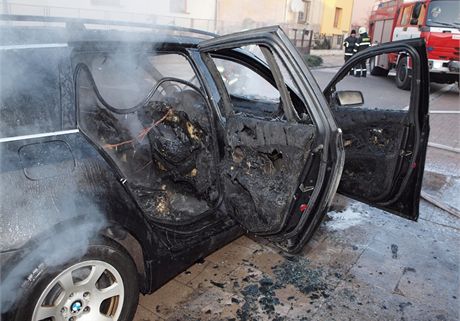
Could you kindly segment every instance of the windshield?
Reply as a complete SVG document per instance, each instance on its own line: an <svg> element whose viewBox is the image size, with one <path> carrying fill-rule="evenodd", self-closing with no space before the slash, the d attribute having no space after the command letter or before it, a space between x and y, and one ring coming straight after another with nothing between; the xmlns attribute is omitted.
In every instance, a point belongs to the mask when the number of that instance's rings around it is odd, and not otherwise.
<svg viewBox="0 0 460 321"><path fill-rule="evenodd" d="M441 0L443 1L434 1L429 4L427 15L427 20L426 24L429 26L445 26L460 27L460 5L458 1Z"/></svg>

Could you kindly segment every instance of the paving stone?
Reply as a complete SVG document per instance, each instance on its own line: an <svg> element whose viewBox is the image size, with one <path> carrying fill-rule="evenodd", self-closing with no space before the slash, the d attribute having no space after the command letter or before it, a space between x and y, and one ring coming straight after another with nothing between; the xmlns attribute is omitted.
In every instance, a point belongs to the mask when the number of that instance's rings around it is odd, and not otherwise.
<svg viewBox="0 0 460 321"><path fill-rule="evenodd" d="M180 283L175 280L171 280L171 281L167 283L161 288L157 291L150 295L143 296L141 295L139 299L139 305L158 316L166 319L168 317L175 312L176 308L183 302L187 301L187 298L193 293L193 289Z"/></svg>
<svg viewBox="0 0 460 321"><path fill-rule="evenodd" d="M165 320L153 312L147 309L140 305L138 305L138 306L135 317L134 317L133 321L156 321Z"/></svg>

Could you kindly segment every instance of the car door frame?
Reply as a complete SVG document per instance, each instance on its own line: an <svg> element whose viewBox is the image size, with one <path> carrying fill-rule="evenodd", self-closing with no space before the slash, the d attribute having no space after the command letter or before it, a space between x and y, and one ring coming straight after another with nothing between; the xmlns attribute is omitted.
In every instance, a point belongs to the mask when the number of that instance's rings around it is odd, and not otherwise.
<svg viewBox="0 0 460 321"><path fill-rule="evenodd" d="M304 210L298 224L293 228L286 230L286 224L268 237L275 241L285 250L289 252L295 252L302 248L311 235L313 230L317 227L331 202L339 183L344 161L344 156L341 131L336 125L335 120L313 76L304 62L302 57L278 25L246 31L223 36L201 42L197 45L203 60L208 67L208 71L214 79L221 95L225 96L226 91L218 81L220 75L210 67L210 54L218 50L238 48L245 45L256 44L267 46L280 56L284 58L283 62L290 73L294 82L300 89L301 98L307 107L317 131L317 139L314 146L315 152L320 152L320 167L317 181L306 210ZM223 117L229 116L231 108L230 103L223 98L224 107ZM285 214L288 219L293 214L294 206ZM302 191L303 184L297 187L297 191ZM225 127L225 120L221 125Z"/></svg>
<svg viewBox="0 0 460 321"><path fill-rule="evenodd" d="M409 122L414 125L413 133L415 137L414 143L410 154L401 156L407 158L408 167L405 173L401 186L395 194L394 192L390 199L382 202L370 202L352 195L352 198L377 208L382 209L396 215L415 221L418 219L420 194L422 186L423 174L429 135L429 78L428 63L424 40L420 38L415 39L403 40L384 44L369 48L355 55L345 63L325 88L323 92L326 99L330 104L336 84L344 78L357 62L385 53L406 51L410 54L413 64L416 68L412 68L411 91L408 113ZM393 204L396 204L402 197L406 197L406 201L412 201L413 212L409 215L399 213L396 209L389 207ZM410 183L414 185L411 195L403 195ZM351 197L350 195L343 194L346 196Z"/></svg>

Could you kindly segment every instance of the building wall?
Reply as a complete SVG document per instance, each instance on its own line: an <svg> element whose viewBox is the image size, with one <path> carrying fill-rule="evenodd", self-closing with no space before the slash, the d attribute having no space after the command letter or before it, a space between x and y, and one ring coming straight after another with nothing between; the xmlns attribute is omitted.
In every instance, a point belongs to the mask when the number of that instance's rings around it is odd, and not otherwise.
<svg viewBox="0 0 460 321"><path fill-rule="evenodd" d="M217 6L218 9L217 20L242 24L242 28L248 28L252 25L270 25L284 23L286 18L287 10L287 0L282 0L217 0L218 5Z"/></svg>
<svg viewBox="0 0 460 321"><path fill-rule="evenodd" d="M320 33L327 35L341 35L349 32L351 24L351 20L353 8L353 0L323 0L323 8L321 24ZM336 8L341 8L342 10L339 21L337 27L334 27L334 22L336 14Z"/></svg>
<svg viewBox="0 0 460 321"><path fill-rule="evenodd" d="M170 12L170 0L64 0L2 0L3 7L8 6L10 14L24 14L75 17L96 18L105 19L142 20L141 15L148 16L172 16L185 18L202 19L215 19L215 6L216 0L186 0L186 12Z"/></svg>
<svg viewBox="0 0 460 321"><path fill-rule="evenodd" d="M323 8L323 0L216 0L217 4L217 20L224 23L228 26L238 26L243 29L265 25L269 25L280 24L287 28L305 29L312 30L316 32L320 32L320 27ZM306 14L306 22L298 24L298 12L292 10L292 1L298 1L309 2L309 10Z"/></svg>
<svg viewBox="0 0 460 321"><path fill-rule="evenodd" d="M134 21L190 27L206 30L223 34L245 29L278 24L282 26L291 39L310 37L302 30L311 30L317 39L318 34L329 35L342 35L350 30L353 0L2 0L2 10L12 14L24 14L50 16L77 17L110 20ZM298 19L299 13L294 8L302 7L302 3L309 10L305 12L306 18L304 22L299 23ZM342 8L340 25L334 28L335 7ZM171 1L178 3L185 2L184 10L171 12Z"/></svg>
<svg viewBox="0 0 460 321"><path fill-rule="evenodd" d="M368 20L375 2L375 0L353 0L355 1L352 15L352 25L355 26L368 26Z"/></svg>
<svg viewBox="0 0 460 321"><path fill-rule="evenodd" d="M323 3L326 0L312 0L310 12L309 16L309 20L311 25L311 29L315 32L320 32L324 8Z"/></svg>
<svg viewBox="0 0 460 321"><path fill-rule="evenodd" d="M297 24L298 18L298 12L293 12L290 7L290 2L293 0L286 0L287 6L285 23L293 27L300 28L305 28L309 30L313 30L315 32L319 32L320 30L323 8L323 0L304 0L304 2L309 2L309 9L306 13L306 23L302 24Z"/></svg>
<svg viewBox="0 0 460 321"><path fill-rule="evenodd" d="M269 25L279 24L286 28L307 29L319 33L323 10L323 0L186 0L186 12L170 12L170 2L179 0L2 0L4 12L7 7L7 12L11 14L22 14L89 18L98 19L121 20L148 22L155 22L159 24L171 24L226 33L239 30ZM309 2L309 10L306 14L306 23L298 24L298 12L293 11L292 5L293 1L298 2Z"/></svg>

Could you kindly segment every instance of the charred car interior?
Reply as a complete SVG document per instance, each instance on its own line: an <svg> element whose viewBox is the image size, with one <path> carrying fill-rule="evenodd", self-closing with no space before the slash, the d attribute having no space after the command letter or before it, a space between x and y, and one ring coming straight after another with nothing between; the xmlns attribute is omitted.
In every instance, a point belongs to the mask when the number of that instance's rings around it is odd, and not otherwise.
<svg viewBox="0 0 460 321"><path fill-rule="evenodd" d="M187 221L215 208L219 195L216 179L216 143L212 134L209 106L201 90L190 82L196 76L186 57L176 53L164 53L144 54L132 58L125 55L111 56L110 51L93 57L86 55L82 61L78 60L76 77L78 113L82 129L110 158L120 170L128 185L143 211L153 220ZM130 58L134 60L127 70L117 68L126 65L125 61ZM163 68L163 72L157 69L157 65ZM174 72L174 67L179 68L179 72Z"/></svg>
<svg viewBox="0 0 460 321"><path fill-rule="evenodd" d="M195 262L244 233L250 233L265 237L287 252L295 253L305 245L321 222L336 192L413 220L418 218L418 206L428 133L428 70L424 42L418 39L381 45L354 56L337 74L322 93L302 58L280 27L269 27L220 36L192 29L113 22L114 28L87 28L86 25L106 25L105 21L48 18L27 16L2 16L1 62L2 66L0 125L1 224L4 231L1 236L2 294L1 313L10 320L55 320L85 317L129 321L134 315L139 293L151 293ZM404 111L364 108L359 93L337 91L337 83L361 60L392 51L406 51L413 59L410 107ZM39 20L45 27L22 25ZM64 255L58 244L70 244ZM62 23L61 28L47 23ZM116 30L117 25L130 29Z"/></svg>

